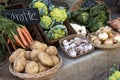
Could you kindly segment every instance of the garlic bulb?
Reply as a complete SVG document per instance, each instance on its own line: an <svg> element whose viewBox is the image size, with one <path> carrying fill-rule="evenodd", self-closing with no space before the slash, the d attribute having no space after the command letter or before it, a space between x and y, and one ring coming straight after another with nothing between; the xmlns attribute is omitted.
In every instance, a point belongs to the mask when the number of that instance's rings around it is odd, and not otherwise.
<svg viewBox="0 0 120 80"><path fill-rule="evenodd" d="M104 40L108 39L108 34L106 32L102 32L98 34L98 37L99 39L104 41Z"/></svg>

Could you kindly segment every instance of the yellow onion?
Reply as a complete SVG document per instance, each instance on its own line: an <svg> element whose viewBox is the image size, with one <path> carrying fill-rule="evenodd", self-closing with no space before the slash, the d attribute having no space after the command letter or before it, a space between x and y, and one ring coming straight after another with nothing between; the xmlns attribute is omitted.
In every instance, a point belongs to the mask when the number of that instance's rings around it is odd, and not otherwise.
<svg viewBox="0 0 120 80"><path fill-rule="evenodd" d="M115 43L116 43L120 42L120 34L115 34L113 38Z"/></svg>
<svg viewBox="0 0 120 80"><path fill-rule="evenodd" d="M96 44L101 44L102 42L97 38L93 40L93 43Z"/></svg>
<svg viewBox="0 0 120 80"><path fill-rule="evenodd" d="M104 41L104 44L107 45L112 45L113 44L113 40L112 39L108 39Z"/></svg>
<svg viewBox="0 0 120 80"><path fill-rule="evenodd" d="M107 39L108 39L108 34L106 32L102 32L98 34L98 38L103 41Z"/></svg>

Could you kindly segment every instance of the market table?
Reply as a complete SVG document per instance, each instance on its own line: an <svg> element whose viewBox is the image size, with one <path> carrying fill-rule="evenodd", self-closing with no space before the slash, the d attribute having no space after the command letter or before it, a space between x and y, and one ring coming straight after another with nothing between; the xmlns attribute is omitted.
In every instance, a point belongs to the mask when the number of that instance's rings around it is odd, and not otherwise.
<svg viewBox="0 0 120 80"><path fill-rule="evenodd" d="M51 78L50 80L104 80L107 75L108 75L108 71L111 66L112 68L112 66L114 63L119 64L120 62L120 48L115 48L117 49L105 50L95 49L94 51L88 54L83 56L76 59L72 59L68 58L59 48L59 53L62 57L63 59L63 63L64 63L62 67L57 71L56 75ZM15 77L11 74L10 73L8 68L9 64L8 60L4 65L0 66L0 80L21 80Z"/></svg>

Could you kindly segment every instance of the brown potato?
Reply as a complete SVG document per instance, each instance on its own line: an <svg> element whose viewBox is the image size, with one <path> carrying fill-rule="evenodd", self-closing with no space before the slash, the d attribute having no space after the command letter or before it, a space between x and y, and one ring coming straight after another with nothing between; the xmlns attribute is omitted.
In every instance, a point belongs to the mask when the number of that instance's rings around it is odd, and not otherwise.
<svg viewBox="0 0 120 80"><path fill-rule="evenodd" d="M30 57L31 55L31 60L34 61L38 62L39 61L38 56L39 53L41 53L37 50L33 49L31 52Z"/></svg>
<svg viewBox="0 0 120 80"><path fill-rule="evenodd" d="M25 67L25 73L31 74L38 73L39 69L39 68L38 64L34 61L28 61Z"/></svg>
<svg viewBox="0 0 120 80"><path fill-rule="evenodd" d="M25 50L20 48L16 50L15 50L9 58L9 60L12 64L16 59L16 58L24 56L22 57L25 57Z"/></svg>
<svg viewBox="0 0 120 80"><path fill-rule="evenodd" d="M41 64L43 63L40 62L38 63L39 67L39 72L41 72L45 71L49 69L50 68Z"/></svg>
<svg viewBox="0 0 120 80"><path fill-rule="evenodd" d="M31 60L31 51L25 51L25 57L27 60Z"/></svg>
<svg viewBox="0 0 120 80"><path fill-rule="evenodd" d="M50 55L57 55L58 53L58 51L56 47L54 46L50 46L46 49L46 53L48 53Z"/></svg>
<svg viewBox="0 0 120 80"><path fill-rule="evenodd" d="M13 65L14 70L18 72L20 72L24 71L25 66L27 62L28 61L24 58L26 57L20 57L16 59Z"/></svg>
<svg viewBox="0 0 120 80"><path fill-rule="evenodd" d="M44 51L47 49L47 45L42 43L38 41L34 41L30 44L30 48L33 50L34 49Z"/></svg>
<svg viewBox="0 0 120 80"><path fill-rule="evenodd" d="M51 58L47 53L45 54L40 53L38 56L39 59L42 64L46 66L53 66L53 62Z"/></svg>
<svg viewBox="0 0 120 80"><path fill-rule="evenodd" d="M54 55L52 56L51 57L51 58L54 64L54 66L58 64L60 61L58 57L59 56Z"/></svg>

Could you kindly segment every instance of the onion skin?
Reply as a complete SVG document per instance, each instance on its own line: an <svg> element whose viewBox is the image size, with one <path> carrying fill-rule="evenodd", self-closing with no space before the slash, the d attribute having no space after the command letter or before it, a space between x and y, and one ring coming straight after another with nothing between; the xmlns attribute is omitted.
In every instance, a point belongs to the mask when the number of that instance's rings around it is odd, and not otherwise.
<svg viewBox="0 0 120 80"><path fill-rule="evenodd" d="M108 22L111 26L112 28L118 30L116 31L120 31L120 18L119 18L112 20L108 21Z"/></svg>
<svg viewBox="0 0 120 80"><path fill-rule="evenodd" d="M113 40L109 39L108 39L104 41L104 44L107 45L112 45L113 44Z"/></svg>

